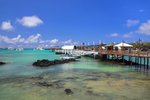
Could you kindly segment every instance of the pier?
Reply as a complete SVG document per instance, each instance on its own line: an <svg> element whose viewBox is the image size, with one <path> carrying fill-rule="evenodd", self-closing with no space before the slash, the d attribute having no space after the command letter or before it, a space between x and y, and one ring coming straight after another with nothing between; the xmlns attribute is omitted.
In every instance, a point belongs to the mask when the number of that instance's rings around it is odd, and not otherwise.
<svg viewBox="0 0 150 100"><path fill-rule="evenodd" d="M76 48L71 50L71 51L67 49L63 50L65 49L54 50L55 53L58 54L62 54L71 53L71 55L77 55L81 56L90 57L92 58L104 60L111 61L114 63L119 64L125 65L134 66L137 68L144 70L149 70L150 62L150 52L149 50L143 51L139 48L135 47L132 45L122 42L121 43L114 45L116 44L100 45L98 48L98 50L93 48L93 49L90 50L88 47L85 47L89 49L79 49L78 46L76 50Z"/></svg>
<svg viewBox="0 0 150 100"><path fill-rule="evenodd" d="M145 69L147 70L149 69L150 61L149 62L150 54L149 52L142 52L133 50L129 51L131 50L101 50L100 48L99 52L99 56L103 59L113 61L119 62L117 61L121 60L121 63L128 65L136 65L134 66L141 69L143 66L144 71Z"/></svg>

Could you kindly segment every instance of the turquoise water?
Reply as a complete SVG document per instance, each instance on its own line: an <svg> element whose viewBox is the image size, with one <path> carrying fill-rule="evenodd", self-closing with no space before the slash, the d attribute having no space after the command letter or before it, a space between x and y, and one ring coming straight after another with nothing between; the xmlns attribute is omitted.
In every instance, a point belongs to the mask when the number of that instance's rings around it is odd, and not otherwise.
<svg viewBox="0 0 150 100"><path fill-rule="evenodd" d="M55 53L47 50L26 50L22 51L8 50L0 50L0 61L7 62L7 64L0 66L0 100L62 100L62 96L64 100L82 100L80 99L87 100L102 100L149 100L150 96L150 77L148 73L142 72L130 66L125 66L117 65L90 58L86 58L82 57L79 61L70 63L52 66L45 68L39 68L32 66L33 62L40 59L47 59L51 60L56 59L60 59L60 55L55 55ZM64 91L66 88L70 88L74 93L70 95L66 95ZM45 82L51 86L44 86L39 83Z"/></svg>
<svg viewBox="0 0 150 100"><path fill-rule="evenodd" d="M47 50L39 51L41 50L26 50L22 51L10 50L1 50L0 53L0 61L3 61L9 63L5 65L0 68L0 77L5 77L3 76L8 77L11 75L15 76L19 75L17 76L24 75L30 75L36 73L34 74L38 73L44 69L37 70L39 69L34 67L33 68L32 64L34 61L42 59L48 59L50 60L59 59L59 56L54 54L54 53Z"/></svg>

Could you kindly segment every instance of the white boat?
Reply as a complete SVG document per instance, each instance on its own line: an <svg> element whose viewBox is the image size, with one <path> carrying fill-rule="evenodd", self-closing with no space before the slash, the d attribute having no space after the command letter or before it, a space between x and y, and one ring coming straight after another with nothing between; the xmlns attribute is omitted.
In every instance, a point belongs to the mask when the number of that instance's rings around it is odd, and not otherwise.
<svg viewBox="0 0 150 100"><path fill-rule="evenodd" d="M25 49L22 48L16 48L16 51L21 51Z"/></svg>
<svg viewBox="0 0 150 100"><path fill-rule="evenodd" d="M64 59L77 59L81 58L81 56L73 55L63 55L59 58Z"/></svg>
<svg viewBox="0 0 150 100"><path fill-rule="evenodd" d="M75 59L75 57L63 56L62 55L61 59Z"/></svg>

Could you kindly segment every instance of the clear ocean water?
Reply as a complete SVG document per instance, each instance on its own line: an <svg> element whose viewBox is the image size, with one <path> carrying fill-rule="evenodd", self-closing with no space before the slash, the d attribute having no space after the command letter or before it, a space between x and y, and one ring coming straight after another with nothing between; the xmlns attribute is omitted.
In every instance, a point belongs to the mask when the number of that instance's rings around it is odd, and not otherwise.
<svg viewBox="0 0 150 100"><path fill-rule="evenodd" d="M46 50L25 50L21 51L9 50L0 50L0 60L8 63L0 66L0 100L150 100L150 75L148 72L144 72L139 70L134 67L128 66L124 66L101 61L97 59L87 58L83 57L78 61L65 64L56 65L44 68L40 68L32 66L33 62L40 59L50 59L48 60L60 59L60 56L55 54L56 53ZM67 95L64 90L68 88L72 90L73 94ZM40 84L42 83L46 83L46 85Z"/></svg>

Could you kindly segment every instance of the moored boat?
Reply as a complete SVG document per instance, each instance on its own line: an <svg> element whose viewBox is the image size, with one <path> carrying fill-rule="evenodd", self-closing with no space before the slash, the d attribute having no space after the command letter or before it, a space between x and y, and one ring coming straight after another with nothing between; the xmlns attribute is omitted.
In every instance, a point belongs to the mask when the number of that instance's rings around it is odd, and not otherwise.
<svg viewBox="0 0 150 100"><path fill-rule="evenodd" d="M24 50L24 48L16 48L16 51L20 51Z"/></svg>

